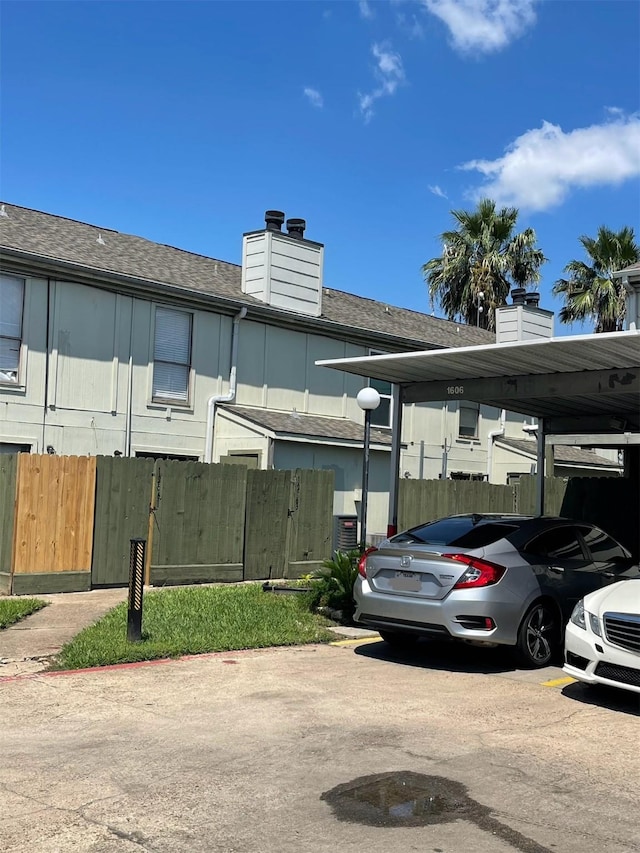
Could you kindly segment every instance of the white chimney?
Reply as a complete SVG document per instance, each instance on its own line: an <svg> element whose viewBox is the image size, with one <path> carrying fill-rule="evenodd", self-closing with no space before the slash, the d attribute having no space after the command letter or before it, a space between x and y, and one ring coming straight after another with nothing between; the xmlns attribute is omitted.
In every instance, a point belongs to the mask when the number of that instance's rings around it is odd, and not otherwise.
<svg viewBox="0 0 640 853"><path fill-rule="evenodd" d="M625 293L626 306L625 313L625 328L629 331L637 331L640 327L640 263L631 266L617 275L621 277L622 283Z"/></svg>
<svg viewBox="0 0 640 853"><path fill-rule="evenodd" d="M246 233L243 237L242 276L242 291L274 307L309 316L321 316L322 310L323 244L308 240L304 237L305 221L300 219L290 219L286 221L287 233L280 231L286 216L280 211L267 211L265 215L266 228L262 231Z"/></svg>
<svg viewBox="0 0 640 853"><path fill-rule="evenodd" d="M554 325L554 312L538 308L539 294L534 292L527 293L524 288L514 288L511 292L513 304L500 307L496 309L496 343L504 343L540 339L548 339L553 337Z"/></svg>

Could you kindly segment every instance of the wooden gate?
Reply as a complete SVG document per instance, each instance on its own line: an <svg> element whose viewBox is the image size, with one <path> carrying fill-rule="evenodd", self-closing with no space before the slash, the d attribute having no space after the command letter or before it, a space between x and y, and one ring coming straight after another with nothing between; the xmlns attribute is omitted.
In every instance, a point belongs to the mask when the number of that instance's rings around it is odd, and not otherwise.
<svg viewBox="0 0 640 853"><path fill-rule="evenodd" d="M91 572L96 468L96 458L19 454L18 459L14 541L12 573L12 589L15 594L28 593L36 589L40 592L89 589Z"/></svg>
<svg viewBox="0 0 640 853"><path fill-rule="evenodd" d="M156 460L154 473L153 522L150 526L151 570L151 584L156 585L209 581L242 580L242 558L245 512L247 469L243 466L214 465L196 462Z"/></svg>
<svg viewBox="0 0 640 853"><path fill-rule="evenodd" d="M294 578L318 569L323 560L331 556L332 544L332 522L334 479L333 471L298 470L291 470L248 471L244 557L245 579Z"/></svg>

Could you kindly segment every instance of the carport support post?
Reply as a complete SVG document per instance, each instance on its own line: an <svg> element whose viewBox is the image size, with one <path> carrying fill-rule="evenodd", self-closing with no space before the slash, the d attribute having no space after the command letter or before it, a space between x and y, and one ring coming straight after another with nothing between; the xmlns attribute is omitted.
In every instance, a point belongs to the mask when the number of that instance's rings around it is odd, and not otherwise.
<svg viewBox="0 0 640 853"><path fill-rule="evenodd" d="M402 388L398 385L392 385L392 446L390 464L389 510L388 517L387 536L395 535L398 531L398 500L400 469L400 460L403 406L402 395Z"/></svg>
<svg viewBox="0 0 640 853"><path fill-rule="evenodd" d="M540 516L544 515L545 485L546 438L545 425L544 419L540 418L538 422L537 439L537 453L536 484L535 515Z"/></svg>

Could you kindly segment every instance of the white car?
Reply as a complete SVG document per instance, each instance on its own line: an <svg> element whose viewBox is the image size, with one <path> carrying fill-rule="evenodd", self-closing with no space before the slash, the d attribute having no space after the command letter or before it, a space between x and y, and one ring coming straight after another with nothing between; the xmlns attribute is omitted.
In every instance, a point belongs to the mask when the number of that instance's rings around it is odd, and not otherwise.
<svg viewBox="0 0 640 853"><path fill-rule="evenodd" d="M621 688L640 694L640 579L629 579L612 584L587 595L576 604L566 629L565 638L565 663L563 670L575 679L590 685L599 684Z"/></svg>

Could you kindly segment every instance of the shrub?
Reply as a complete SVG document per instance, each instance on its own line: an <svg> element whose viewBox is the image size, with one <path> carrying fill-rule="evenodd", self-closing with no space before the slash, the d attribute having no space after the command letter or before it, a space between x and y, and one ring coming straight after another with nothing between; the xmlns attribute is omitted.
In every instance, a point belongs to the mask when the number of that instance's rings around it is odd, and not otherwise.
<svg viewBox="0 0 640 853"><path fill-rule="evenodd" d="M333 558L323 561L322 567L311 576L311 591L308 597L308 603L311 608L326 607L335 610L341 610L348 620L352 617L354 608L353 595L353 589L358 572L358 562L360 558L360 552L357 548L348 552L336 551Z"/></svg>

